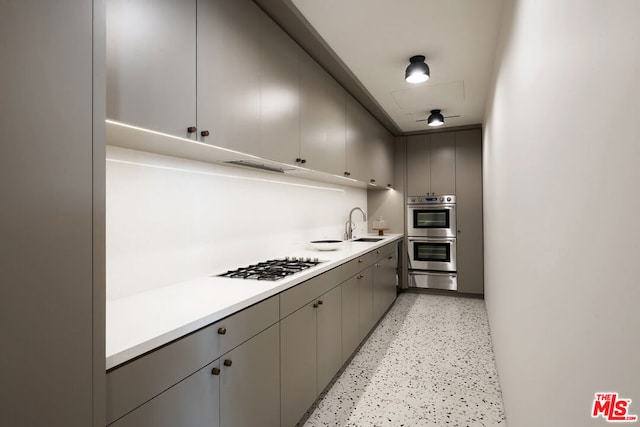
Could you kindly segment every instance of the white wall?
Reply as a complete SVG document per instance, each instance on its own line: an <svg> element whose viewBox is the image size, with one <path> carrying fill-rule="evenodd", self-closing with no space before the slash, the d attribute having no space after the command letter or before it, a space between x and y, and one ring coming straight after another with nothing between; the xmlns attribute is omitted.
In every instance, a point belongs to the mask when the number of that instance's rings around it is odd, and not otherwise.
<svg viewBox="0 0 640 427"><path fill-rule="evenodd" d="M631 413L640 415L640 308L640 94L640 2L633 0L567 0L559 2L526 0L507 3L492 96L487 109L484 134L485 295L508 422L511 427L607 425L602 419L591 420L590 413L595 392L615 391L632 400Z"/></svg>
<svg viewBox="0 0 640 427"><path fill-rule="evenodd" d="M349 210L356 205L366 209L366 190L316 182L258 171L179 159L108 146L106 174L106 222L107 298L112 299L249 264L269 258L289 255L292 248L304 247L308 241L323 238L341 239ZM357 222L356 234L366 232L366 222Z"/></svg>

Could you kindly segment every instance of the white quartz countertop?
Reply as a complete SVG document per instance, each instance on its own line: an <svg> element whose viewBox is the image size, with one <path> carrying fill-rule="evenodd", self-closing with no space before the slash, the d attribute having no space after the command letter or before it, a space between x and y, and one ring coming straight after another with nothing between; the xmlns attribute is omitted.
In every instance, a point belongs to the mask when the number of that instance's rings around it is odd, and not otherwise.
<svg viewBox="0 0 640 427"><path fill-rule="evenodd" d="M106 304L106 369L110 369L147 352L230 315L366 253L401 238L400 234L383 235L383 240L376 242L345 242L339 250L331 251L299 250L273 257L279 258L287 256L319 258L323 262L316 266L274 282L270 281L246 280L213 276L208 276L109 301ZM245 265L231 265L228 269L234 269Z"/></svg>

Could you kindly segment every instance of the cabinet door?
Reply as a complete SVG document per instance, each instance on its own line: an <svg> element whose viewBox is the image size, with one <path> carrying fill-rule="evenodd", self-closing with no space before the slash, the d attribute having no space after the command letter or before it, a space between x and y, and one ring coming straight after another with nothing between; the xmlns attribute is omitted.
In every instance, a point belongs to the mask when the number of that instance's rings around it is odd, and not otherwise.
<svg viewBox="0 0 640 427"><path fill-rule="evenodd" d="M341 287L342 305L342 363L346 362L354 352L360 343L360 331L359 300L359 274L342 283Z"/></svg>
<svg viewBox="0 0 640 427"><path fill-rule="evenodd" d="M196 125L196 0L109 0L107 4L107 117L114 120L182 137L188 137L187 128Z"/></svg>
<svg viewBox="0 0 640 427"><path fill-rule="evenodd" d="M457 208L457 257L458 291L468 293L483 294L483 252L482 209L482 139L481 129L456 132L456 186Z"/></svg>
<svg viewBox="0 0 640 427"><path fill-rule="evenodd" d="M198 0L197 51L197 117L199 138L212 144L255 155L259 155L260 115L260 30L266 17L256 4L250 1L206 0ZM209 131L209 137L201 137L200 131Z"/></svg>
<svg viewBox="0 0 640 427"><path fill-rule="evenodd" d="M328 77L322 68L306 53L302 52L300 60L300 157L304 162L302 166L315 170L326 171L328 158L327 154L327 120L328 112L327 81Z"/></svg>
<svg viewBox="0 0 640 427"><path fill-rule="evenodd" d="M375 137L371 142L370 150L371 152L371 182L381 188L387 188L388 185L392 185L394 159L393 144L393 138L379 123L376 127Z"/></svg>
<svg viewBox="0 0 640 427"><path fill-rule="evenodd" d="M212 370L219 367L219 361L216 360L118 420L109 425L113 427L213 427L219 426L219 390L220 384L219 375L214 375Z"/></svg>
<svg viewBox="0 0 640 427"><path fill-rule="evenodd" d="M262 157L295 165L295 160L299 155L299 56L301 51L297 44L279 27L269 19L265 19L262 32L261 63L261 83L260 87L261 105L261 143L260 152Z"/></svg>
<svg viewBox="0 0 640 427"><path fill-rule="evenodd" d="M430 171L431 193L436 195L449 194L455 194L456 187L455 184L456 158L455 149L455 132L447 132L434 134L430 136Z"/></svg>
<svg viewBox="0 0 640 427"><path fill-rule="evenodd" d="M407 151L406 155L407 165L407 196L427 195L431 192L430 169L431 160L430 157L430 144L428 135L407 136Z"/></svg>
<svg viewBox="0 0 640 427"><path fill-rule="evenodd" d="M317 303L313 301L280 321L281 383L281 413L282 427L294 427L314 401L317 395L317 373L316 320L317 310L313 305Z"/></svg>
<svg viewBox="0 0 640 427"><path fill-rule="evenodd" d="M375 323L373 312L373 267L369 267L361 272L357 277L358 279L359 305L359 342L362 342Z"/></svg>
<svg viewBox="0 0 640 427"><path fill-rule="evenodd" d="M385 258L374 264L373 273L373 309L374 323L378 321L393 302L396 296L396 279L395 281L397 258L395 251L387 254Z"/></svg>
<svg viewBox="0 0 640 427"><path fill-rule="evenodd" d="M341 288L338 286L321 296L317 302L318 306L317 311L317 394L321 393L338 371L342 365L342 338L341 334L342 320Z"/></svg>
<svg viewBox="0 0 640 427"><path fill-rule="evenodd" d="M328 99L327 120L327 157L326 172L342 176L346 170L346 92L334 79L328 76L327 81L327 95Z"/></svg>
<svg viewBox="0 0 640 427"><path fill-rule="evenodd" d="M370 178L370 154L367 144L371 137L370 116L368 112L351 96L347 95L346 109L347 117L346 164L346 169L350 178L365 182L369 182Z"/></svg>
<svg viewBox="0 0 640 427"><path fill-rule="evenodd" d="M220 426L225 427L251 427L255 426L274 427L280 427L280 411L279 330L279 325L275 324L220 358ZM185 424L174 424L181 426Z"/></svg>

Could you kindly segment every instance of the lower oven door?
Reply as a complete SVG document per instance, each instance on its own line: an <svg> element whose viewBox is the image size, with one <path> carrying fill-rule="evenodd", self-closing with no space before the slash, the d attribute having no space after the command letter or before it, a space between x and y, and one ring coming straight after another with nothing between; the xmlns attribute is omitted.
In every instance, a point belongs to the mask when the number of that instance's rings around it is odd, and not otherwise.
<svg viewBox="0 0 640 427"><path fill-rule="evenodd" d="M431 270L455 272L457 268L456 261L456 238L437 238L409 237L408 240L409 269L424 270Z"/></svg>
<svg viewBox="0 0 640 427"><path fill-rule="evenodd" d="M411 287L448 290L457 290L457 274L454 272L435 272L431 271L409 270L409 281L408 286Z"/></svg>

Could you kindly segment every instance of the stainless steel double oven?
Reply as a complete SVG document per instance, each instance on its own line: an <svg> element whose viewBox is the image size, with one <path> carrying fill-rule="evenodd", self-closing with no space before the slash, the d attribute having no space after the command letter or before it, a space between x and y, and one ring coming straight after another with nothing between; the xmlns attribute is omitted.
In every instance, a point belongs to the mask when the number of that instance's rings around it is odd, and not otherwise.
<svg viewBox="0 0 640 427"><path fill-rule="evenodd" d="M409 287L457 290L456 239L456 200L454 195L443 195L441 196L410 196L407 201L407 225L409 265Z"/></svg>

